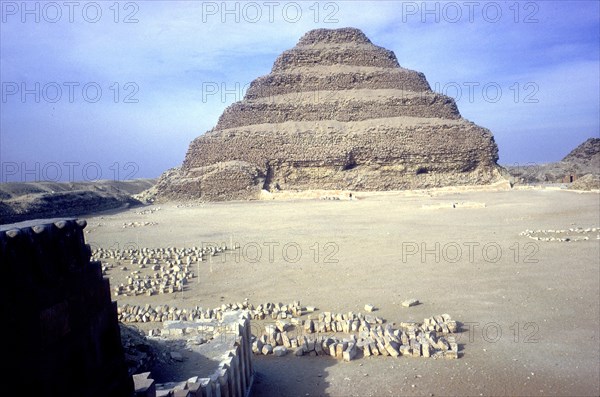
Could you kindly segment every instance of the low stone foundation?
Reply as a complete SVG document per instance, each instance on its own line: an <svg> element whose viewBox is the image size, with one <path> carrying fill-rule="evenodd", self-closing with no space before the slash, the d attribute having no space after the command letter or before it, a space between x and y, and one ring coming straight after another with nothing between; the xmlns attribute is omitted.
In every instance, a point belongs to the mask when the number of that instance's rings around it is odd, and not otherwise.
<svg viewBox="0 0 600 397"><path fill-rule="evenodd" d="M221 313L220 320L212 319L200 319L193 321L168 321L163 323L163 328L160 333L160 340L187 340L186 349L181 351L173 351L169 354L174 361L183 361L188 360L190 356L202 357L202 361L194 366L197 375L191 377L186 380L181 380L160 384L154 384L149 380L150 374L135 376L137 396L142 397L177 397L181 396L190 397L239 397L248 396L253 382L254 372L252 360L250 322L248 311L229 311Z"/></svg>

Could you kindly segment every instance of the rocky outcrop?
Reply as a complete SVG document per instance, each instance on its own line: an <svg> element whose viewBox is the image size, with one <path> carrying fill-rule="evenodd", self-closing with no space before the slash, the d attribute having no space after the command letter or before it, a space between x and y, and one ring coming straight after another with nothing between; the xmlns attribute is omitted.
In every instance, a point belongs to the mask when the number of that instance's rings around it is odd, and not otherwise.
<svg viewBox="0 0 600 397"><path fill-rule="evenodd" d="M575 165L577 165L582 168L590 168L590 171L596 174L600 173L600 138L589 138L563 158L562 162L569 163Z"/></svg>
<svg viewBox="0 0 600 397"><path fill-rule="evenodd" d="M543 164L538 164L516 165L507 167L508 172L510 173L516 183L528 184L545 183L571 183L570 188L578 190L589 190L598 189L598 180L600 176L600 138L589 138L573 150L559 162Z"/></svg>
<svg viewBox="0 0 600 397"><path fill-rule="evenodd" d="M54 217L75 217L108 210L133 207L142 204L132 196L152 187L156 181L151 178L126 181L112 181L106 180L91 182L13 182L0 184L0 224L5 224L39 218Z"/></svg>
<svg viewBox="0 0 600 397"><path fill-rule="evenodd" d="M225 110L214 128L191 143L182 166L162 176L155 188L159 197L169 199L229 200L255 198L262 190L307 190L314 189L389 190L492 183L501 177L497 166L498 150L491 132L462 118L453 99L433 92L423 74L400 66L393 52L374 45L359 29L346 28L342 29L316 29L305 34L294 48L286 51L277 58L270 74L256 79L251 83L243 100L233 104Z"/></svg>
<svg viewBox="0 0 600 397"><path fill-rule="evenodd" d="M596 174L587 174L582 177L577 179L570 185L570 189L577 190L591 191L592 190L600 190L600 175Z"/></svg>

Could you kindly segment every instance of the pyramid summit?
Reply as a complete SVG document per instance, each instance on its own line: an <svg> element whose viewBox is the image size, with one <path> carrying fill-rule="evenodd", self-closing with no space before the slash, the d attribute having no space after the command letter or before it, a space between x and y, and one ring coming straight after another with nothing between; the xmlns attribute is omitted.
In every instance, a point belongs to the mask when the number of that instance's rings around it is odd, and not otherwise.
<svg viewBox="0 0 600 397"><path fill-rule="evenodd" d="M423 74L401 67L393 52L373 44L361 30L353 28L317 29L305 34L294 48L283 52L275 61L271 73L253 80L243 100L230 105L220 117L215 127L191 143L182 166L164 173L157 184L158 196L168 199L202 199L206 201L257 198L262 190L310 190L314 189L375 190L413 189L454 185L472 185L492 183L499 179L498 150L490 131L462 118L453 99L433 92Z"/></svg>

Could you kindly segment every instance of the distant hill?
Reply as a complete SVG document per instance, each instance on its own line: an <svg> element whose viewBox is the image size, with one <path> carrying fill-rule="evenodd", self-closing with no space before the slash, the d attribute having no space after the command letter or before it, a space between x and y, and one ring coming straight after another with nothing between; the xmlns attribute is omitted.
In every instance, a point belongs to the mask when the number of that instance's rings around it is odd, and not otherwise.
<svg viewBox="0 0 600 397"><path fill-rule="evenodd" d="M139 201L132 196L150 188L155 184L156 179L138 179L129 181L113 181L107 180L91 182L13 182L0 184L0 224L4 224L39 218L56 217L75 217L101 211L141 205Z"/></svg>
<svg viewBox="0 0 600 397"><path fill-rule="evenodd" d="M600 138L590 138L573 150L559 162L537 165L515 166L506 166L506 168L513 178L513 183L520 184L559 183L571 183L587 175L591 176L585 179L588 183L573 184L571 187L579 189L581 185L589 187L591 182L593 189L593 181L596 181L600 175Z"/></svg>
<svg viewBox="0 0 600 397"><path fill-rule="evenodd" d="M576 148L563 158L562 162L578 166L582 170L587 170L591 173L600 173L600 138L590 138Z"/></svg>

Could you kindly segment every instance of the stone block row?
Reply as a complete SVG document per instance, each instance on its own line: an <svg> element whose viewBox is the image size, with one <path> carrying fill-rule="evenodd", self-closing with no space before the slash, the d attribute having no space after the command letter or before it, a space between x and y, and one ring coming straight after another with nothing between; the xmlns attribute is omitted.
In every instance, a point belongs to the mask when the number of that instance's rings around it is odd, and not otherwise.
<svg viewBox="0 0 600 397"><path fill-rule="evenodd" d="M373 356L398 356L445 358L453 359L458 358L458 345L454 334L457 330L457 323L447 314L437 315L426 319L421 323L403 322L395 329L391 324L381 325L385 320L372 316L352 313L344 314L320 313L318 321L306 320L300 332L289 323L279 321L274 325L267 325L262 335L253 338L252 349L255 354L283 356L292 350L296 356L316 356L327 355L348 361L356 358L359 351L364 357ZM350 334L346 337L335 336L337 332Z"/></svg>

